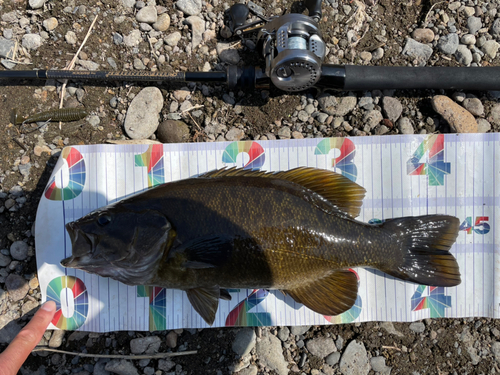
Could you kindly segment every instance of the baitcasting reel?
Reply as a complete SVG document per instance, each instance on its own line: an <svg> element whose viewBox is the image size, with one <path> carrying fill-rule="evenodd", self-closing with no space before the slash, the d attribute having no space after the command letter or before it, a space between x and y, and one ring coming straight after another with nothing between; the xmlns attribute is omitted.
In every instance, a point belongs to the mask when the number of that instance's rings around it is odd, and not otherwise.
<svg viewBox="0 0 500 375"><path fill-rule="evenodd" d="M317 21L321 18L321 1L309 1L305 3L309 11L309 16L296 13L285 14L267 19L255 11L257 7L251 1L248 6L240 3L232 6L227 12L226 25L230 32L225 36L236 35L245 40L245 35L258 31L257 38L257 49L261 51L265 62L264 73L278 89L291 92L302 91L315 86L321 76L321 68L326 50ZM248 24L244 24L250 13L254 14L259 20Z"/></svg>

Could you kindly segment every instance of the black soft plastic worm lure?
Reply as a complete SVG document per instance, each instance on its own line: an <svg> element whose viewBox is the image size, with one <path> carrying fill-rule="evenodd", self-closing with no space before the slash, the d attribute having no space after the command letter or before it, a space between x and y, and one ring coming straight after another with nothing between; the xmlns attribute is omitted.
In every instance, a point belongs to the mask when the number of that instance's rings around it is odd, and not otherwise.
<svg viewBox="0 0 500 375"><path fill-rule="evenodd" d="M17 113L17 109L13 109L11 113L11 123L18 125L19 124L38 122L45 121L50 121L59 122L57 121L67 122L76 121L84 118L88 115L87 111L83 108L65 108L61 109L55 109L35 114L31 116L25 117L22 116Z"/></svg>

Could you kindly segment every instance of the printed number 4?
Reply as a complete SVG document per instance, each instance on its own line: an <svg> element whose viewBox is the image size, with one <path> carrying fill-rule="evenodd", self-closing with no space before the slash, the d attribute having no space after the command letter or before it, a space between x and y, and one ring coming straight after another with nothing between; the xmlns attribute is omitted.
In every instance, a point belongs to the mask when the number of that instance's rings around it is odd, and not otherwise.
<svg viewBox="0 0 500 375"><path fill-rule="evenodd" d="M451 163L444 162L444 137L443 133L438 135L431 135L424 140L415 151L412 156L407 162L407 175L427 175L429 186L440 186L444 185L444 176L451 173ZM422 163L420 162L427 153L427 163Z"/></svg>
<svg viewBox="0 0 500 375"><path fill-rule="evenodd" d="M460 230L463 231L467 231L467 234L471 234L473 230L475 233L483 235L488 233L490 230L490 226L487 222L489 219L489 217L483 216L477 216L476 219L474 226L472 226L472 217L467 217L460 226Z"/></svg>

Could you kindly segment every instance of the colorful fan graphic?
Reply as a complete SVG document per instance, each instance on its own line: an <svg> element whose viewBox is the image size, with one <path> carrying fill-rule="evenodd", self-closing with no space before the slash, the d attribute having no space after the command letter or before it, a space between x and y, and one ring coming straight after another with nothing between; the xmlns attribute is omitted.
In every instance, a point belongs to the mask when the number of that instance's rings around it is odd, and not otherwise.
<svg viewBox="0 0 500 375"><path fill-rule="evenodd" d="M166 288L147 286L137 286L137 297L144 297L149 298L149 331L167 330L166 311L167 304L166 295Z"/></svg>
<svg viewBox="0 0 500 375"><path fill-rule="evenodd" d="M53 300L56 304L56 313L51 323L62 330L75 330L80 327L85 323L88 313L88 293L85 285L81 279L71 276L61 276L50 281L47 287L47 301ZM69 317L64 317L62 310L61 295L67 291L67 288L71 290L73 297L74 313Z"/></svg>
<svg viewBox="0 0 500 375"><path fill-rule="evenodd" d="M362 306L362 301L360 296L358 295L353 306L347 311L339 315L335 316L324 316L325 319L333 324L340 324L353 322L357 318L358 318L361 312ZM357 278L359 284L359 276L357 272L352 269L348 269L355 274Z"/></svg>
<svg viewBox="0 0 500 375"><path fill-rule="evenodd" d="M268 296L269 292L263 289L255 289L251 294L237 305L227 316L225 326L267 326L272 325L272 319L270 313L265 312L251 313L249 311L259 304Z"/></svg>
<svg viewBox="0 0 500 375"><path fill-rule="evenodd" d="M358 295L356 300L353 306L347 311L339 315L335 316L323 316L326 320L333 324L337 324L350 323L359 317L362 307L362 301L360 296Z"/></svg>
<svg viewBox="0 0 500 375"><path fill-rule="evenodd" d="M155 145L150 145L146 152L135 156L135 167L147 167L148 181L148 187L152 187L165 182L164 159L163 144L153 144Z"/></svg>
<svg viewBox="0 0 500 375"><path fill-rule="evenodd" d="M445 296L443 287L436 287L430 286L420 285L415 292L411 298L411 305L412 311L417 311L425 309L430 309L430 318L439 318L445 316L445 308L451 307L451 296ZM422 296L426 288L428 288L428 296Z"/></svg>
<svg viewBox="0 0 500 375"><path fill-rule="evenodd" d="M65 147L62 152L62 158L67 165L69 170L69 179L65 187L57 187L56 179L59 183L61 170L57 172L47 186L44 193L45 197L50 200L60 201L63 200L70 200L80 195L84 188L86 177L86 169L84 160L80 152L76 149L72 147Z"/></svg>
<svg viewBox="0 0 500 375"><path fill-rule="evenodd" d="M319 142L314 151L314 155L328 155L332 149L340 149L340 155L336 158L332 159L332 166L335 170L338 168L344 176L355 182L357 178L357 168L354 163L355 149L355 145L350 139L344 138L326 138Z"/></svg>
<svg viewBox="0 0 500 375"><path fill-rule="evenodd" d="M428 186L440 186L444 185L444 176L451 173L451 163L444 162L444 134L439 134L437 135L431 135L422 142L412 156L407 162L407 175L428 175ZM420 162L424 157L426 153L428 154L426 163L422 163Z"/></svg>
<svg viewBox="0 0 500 375"><path fill-rule="evenodd" d="M263 165L265 161L265 152L261 145L256 142L252 141L241 141L239 142L234 142L228 145L225 149L222 156L222 161L225 163L236 163L237 155L243 152L247 153L250 159L243 169L259 170Z"/></svg>

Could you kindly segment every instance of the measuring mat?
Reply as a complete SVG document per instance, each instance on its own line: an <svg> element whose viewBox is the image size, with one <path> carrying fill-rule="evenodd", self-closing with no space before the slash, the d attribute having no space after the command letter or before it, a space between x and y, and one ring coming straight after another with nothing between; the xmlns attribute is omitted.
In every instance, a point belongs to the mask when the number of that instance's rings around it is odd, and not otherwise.
<svg viewBox="0 0 500 375"><path fill-rule="evenodd" d="M36 249L39 281L44 300L55 300L58 310L49 328L102 332L122 330L152 331L180 328L199 328L208 326L191 306L184 291L145 286L127 286L116 281L61 266L59 261L71 255L71 242L64 225L81 217L94 210L159 184L195 176L214 169L237 166L256 170L279 171L305 166L334 170L364 187L367 191L358 220L377 224L388 218L434 214L446 214L458 217L461 223L459 237L450 252L457 258L463 281L458 287L449 288L424 286L398 280L376 270L357 268L353 270L359 277L359 293L355 305L347 312L333 317L317 314L278 291L232 289L232 301L220 300L214 326L311 325L372 321L413 321L425 318L482 316L500 318L500 231L495 223L500 221L500 133L482 134L410 135L266 141L254 141L152 145L99 145L67 147L63 150L39 204L36 221Z"/></svg>

